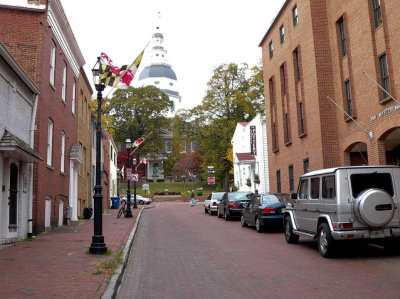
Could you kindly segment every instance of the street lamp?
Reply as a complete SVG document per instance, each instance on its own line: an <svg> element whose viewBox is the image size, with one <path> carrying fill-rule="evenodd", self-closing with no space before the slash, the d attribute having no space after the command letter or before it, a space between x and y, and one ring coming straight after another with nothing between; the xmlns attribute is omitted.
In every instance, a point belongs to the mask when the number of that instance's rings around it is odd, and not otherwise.
<svg viewBox="0 0 400 299"><path fill-rule="evenodd" d="M102 233L102 202L103 198L102 191L102 186L100 168L101 170L101 137L102 135L101 118L102 91L105 89L105 85L101 83L99 76L100 70L100 57L98 57L95 65L92 70L93 76L94 85L97 92L97 99L98 103L97 112L96 135L96 182L94 198L94 234L92 237L92 242L89 248L89 252L92 254L104 254L107 250Z"/></svg>
<svg viewBox="0 0 400 299"><path fill-rule="evenodd" d="M119 194L120 180L121 172L120 168L117 168L117 197L121 196Z"/></svg>
<svg viewBox="0 0 400 299"><path fill-rule="evenodd" d="M137 200L136 193L136 178L134 181L134 203L133 208L136 209L137 209L137 202L136 198ZM137 174L137 160L135 156L133 159L134 168L135 172L133 173Z"/></svg>
<svg viewBox="0 0 400 299"><path fill-rule="evenodd" d="M127 201L127 210L125 214L125 218L132 218L133 216L131 210L131 200L130 183L130 179L132 178L127 176L128 182ZM126 145L128 161L128 170L130 167L130 158L131 142L130 138L127 138L126 141Z"/></svg>

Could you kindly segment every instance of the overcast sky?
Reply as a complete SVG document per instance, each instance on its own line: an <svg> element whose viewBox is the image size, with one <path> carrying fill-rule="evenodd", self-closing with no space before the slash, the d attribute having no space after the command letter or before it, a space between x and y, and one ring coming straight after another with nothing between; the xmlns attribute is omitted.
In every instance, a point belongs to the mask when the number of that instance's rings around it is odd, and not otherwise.
<svg viewBox="0 0 400 299"><path fill-rule="evenodd" d="M164 36L164 47L168 52L168 59L177 76L178 82L177 86L182 97L183 107L190 108L201 103L207 89L207 83L211 77L214 68L224 63L247 63L251 67L257 64L261 58L261 49L258 45L282 6L285 0L251 0L247 1L229 0L205 0L199 1L177 0L147 0L143 1L123 0L61 0L68 19L86 62L85 70L91 79L90 70L96 62L96 58L103 51L113 60L116 65L129 64L133 61L150 40L155 30L157 18L157 12L161 12L161 31Z"/></svg>

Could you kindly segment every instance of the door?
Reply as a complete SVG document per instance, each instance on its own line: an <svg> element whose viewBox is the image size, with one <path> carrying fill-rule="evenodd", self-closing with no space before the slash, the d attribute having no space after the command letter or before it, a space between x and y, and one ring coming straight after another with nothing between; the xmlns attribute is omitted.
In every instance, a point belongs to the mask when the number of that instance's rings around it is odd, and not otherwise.
<svg viewBox="0 0 400 299"><path fill-rule="evenodd" d="M14 163L10 165L10 179L9 200L9 232L15 232L17 229L17 209L18 189L17 191L18 185L18 166Z"/></svg>
<svg viewBox="0 0 400 299"><path fill-rule="evenodd" d="M308 178L303 178L305 179L301 179L299 187L298 197L294 206L294 209L295 221L298 229L303 230L307 230L308 207L308 203L309 197L308 193L309 187L309 182Z"/></svg>
<svg viewBox="0 0 400 299"><path fill-rule="evenodd" d="M62 226L63 224L64 208L64 202L62 201L60 201L59 206L59 213L58 226Z"/></svg>
<svg viewBox="0 0 400 299"><path fill-rule="evenodd" d="M46 200L45 203L45 227L50 227L50 223L51 209L51 200Z"/></svg>

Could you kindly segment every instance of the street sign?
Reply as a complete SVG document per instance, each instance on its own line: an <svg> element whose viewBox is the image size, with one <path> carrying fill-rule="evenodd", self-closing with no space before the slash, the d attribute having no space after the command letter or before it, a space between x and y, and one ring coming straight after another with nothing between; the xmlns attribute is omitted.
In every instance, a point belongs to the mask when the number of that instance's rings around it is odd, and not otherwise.
<svg viewBox="0 0 400 299"><path fill-rule="evenodd" d="M208 177L208 181L207 179L209 185L214 185L215 183L215 177Z"/></svg>
<svg viewBox="0 0 400 299"><path fill-rule="evenodd" d="M128 176L127 177L130 181L137 182L138 180L138 174L131 174Z"/></svg>

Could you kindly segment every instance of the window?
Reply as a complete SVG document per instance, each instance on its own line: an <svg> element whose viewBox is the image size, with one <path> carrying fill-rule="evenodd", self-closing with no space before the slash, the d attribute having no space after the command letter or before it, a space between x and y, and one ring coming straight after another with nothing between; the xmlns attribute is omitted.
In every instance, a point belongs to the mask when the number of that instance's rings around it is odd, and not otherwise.
<svg viewBox="0 0 400 299"><path fill-rule="evenodd" d="M53 137L53 122L50 120L49 119L48 126L48 131L47 148L47 165L51 166L52 164L52 155Z"/></svg>
<svg viewBox="0 0 400 299"><path fill-rule="evenodd" d="M304 132L304 121L303 110L303 106L302 102L299 102L299 108L300 124L300 134L304 134L305 130Z"/></svg>
<svg viewBox="0 0 400 299"><path fill-rule="evenodd" d="M381 91L384 93L382 94L384 99L388 97L389 97L388 91L389 92L390 92L389 77L388 70L387 59L386 54L384 54L379 57L379 61L381 74L381 80L382 86L385 91Z"/></svg>
<svg viewBox="0 0 400 299"><path fill-rule="evenodd" d="M273 45L272 40L269 44L269 53L271 59L273 56Z"/></svg>
<svg viewBox="0 0 400 299"><path fill-rule="evenodd" d="M277 176L277 192L280 193L281 193L281 175L280 170L277 170L276 174Z"/></svg>
<svg viewBox="0 0 400 299"><path fill-rule="evenodd" d="M280 40L281 44L284 43L285 39L284 29L284 25L281 25L280 30Z"/></svg>
<svg viewBox="0 0 400 299"><path fill-rule="evenodd" d="M54 87L55 73L55 64L56 48L55 44L52 40L51 46L50 57L50 82Z"/></svg>
<svg viewBox="0 0 400 299"><path fill-rule="evenodd" d="M172 142L170 141L166 141L165 144L165 148L167 153L171 153L172 151Z"/></svg>
<svg viewBox="0 0 400 299"><path fill-rule="evenodd" d="M289 188L292 193L294 190L294 176L293 165L290 165L289 168Z"/></svg>
<svg viewBox="0 0 400 299"><path fill-rule="evenodd" d="M276 150L277 148L277 142L276 129L276 125L274 121L272 128L272 133L273 145L273 149Z"/></svg>
<svg viewBox="0 0 400 299"><path fill-rule="evenodd" d="M301 81L300 80L300 65L299 58L298 49L295 49L293 53L295 62L295 69L297 82Z"/></svg>
<svg viewBox="0 0 400 299"><path fill-rule="evenodd" d="M72 112L75 116L75 112L76 98L76 83L74 79L72 89L72 101L71 106L72 106L71 110L72 108Z"/></svg>
<svg viewBox="0 0 400 299"><path fill-rule="evenodd" d="M353 116L353 112L351 96L350 82L349 79L345 81L345 87L346 97L346 101L347 113L351 116Z"/></svg>
<svg viewBox="0 0 400 299"><path fill-rule="evenodd" d="M373 4L374 19L375 23L375 28L378 28L382 23L381 9L380 4L380 0L372 0Z"/></svg>
<svg viewBox="0 0 400 299"><path fill-rule="evenodd" d="M289 136L289 126L288 117L288 113L285 113L285 143L289 143L290 139Z"/></svg>
<svg viewBox="0 0 400 299"><path fill-rule="evenodd" d="M65 103L66 99L66 85L67 77L66 79L67 75L67 66L64 62L63 72L62 87L62 99Z"/></svg>
<svg viewBox="0 0 400 299"><path fill-rule="evenodd" d="M309 171L309 159L307 158L308 159L304 159L303 162L304 173L310 172Z"/></svg>
<svg viewBox="0 0 400 299"><path fill-rule="evenodd" d="M186 153L186 142L186 141L182 143L184 144L181 144L181 153Z"/></svg>
<svg viewBox="0 0 400 299"><path fill-rule="evenodd" d="M311 199L319 199L320 180L320 178L318 177L316 178L311 178L311 189L310 191Z"/></svg>
<svg viewBox="0 0 400 299"><path fill-rule="evenodd" d="M335 187L335 176L333 175L329 176L326 176L322 177L322 198L325 199L334 199L336 198Z"/></svg>
<svg viewBox="0 0 400 299"><path fill-rule="evenodd" d="M371 172L373 173L353 174L350 177L352 193L353 197L356 198L363 191L367 189L374 188L382 189L387 192L390 196L394 196L394 191L392 181L392 177L390 173L383 173Z"/></svg>
<svg viewBox="0 0 400 299"><path fill-rule="evenodd" d="M198 147L198 145L196 141L192 141L191 144L191 150L192 152L196 151L196 150Z"/></svg>
<svg viewBox="0 0 400 299"><path fill-rule="evenodd" d="M340 39L341 47L342 57L346 56L347 53L346 42L344 27L344 22L342 17L338 22Z"/></svg>
<svg viewBox="0 0 400 299"><path fill-rule="evenodd" d="M302 179L300 183L299 199L308 199L308 179Z"/></svg>
<svg viewBox="0 0 400 299"><path fill-rule="evenodd" d="M275 105L274 96L274 89L273 80L274 79L270 78L269 83L269 90L270 96L271 106L274 106Z"/></svg>
<svg viewBox="0 0 400 299"><path fill-rule="evenodd" d="M285 73L285 67L283 63L280 68L281 78L282 94L285 95L286 95L286 90Z"/></svg>
<svg viewBox="0 0 400 299"><path fill-rule="evenodd" d="M293 26L296 26L298 23L298 14L297 5L295 5L292 10L293 22Z"/></svg>
<svg viewBox="0 0 400 299"><path fill-rule="evenodd" d="M65 134L62 130L61 135L61 163L60 170L63 174L65 171Z"/></svg>

